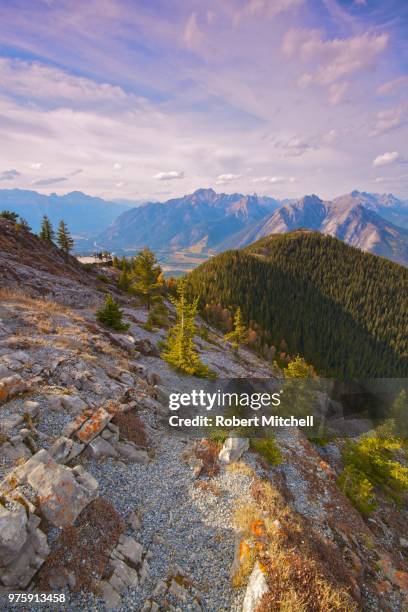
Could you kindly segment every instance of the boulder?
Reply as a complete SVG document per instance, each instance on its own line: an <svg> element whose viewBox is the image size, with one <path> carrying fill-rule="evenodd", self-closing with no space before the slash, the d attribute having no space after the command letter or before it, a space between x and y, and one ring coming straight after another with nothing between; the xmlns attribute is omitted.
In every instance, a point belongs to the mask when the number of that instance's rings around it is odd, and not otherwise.
<svg viewBox="0 0 408 612"><path fill-rule="evenodd" d="M146 451L140 450L137 446L130 442L118 442L115 444L115 448L119 453L120 455L129 461L133 461L137 463L143 464L147 464L149 461L149 457Z"/></svg>
<svg viewBox="0 0 408 612"><path fill-rule="evenodd" d="M112 445L112 444L100 436L96 436L90 443L88 447L88 451L94 459L99 459L103 457L118 457L119 453Z"/></svg>
<svg viewBox="0 0 408 612"><path fill-rule="evenodd" d="M257 561L250 576L245 595L242 610L242 612L255 612L257 609L264 594L268 592L269 589L266 580L265 575Z"/></svg>
<svg viewBox="0 0 408 612"><path fill-rule="evenodd" d="M249 442L248 438L229 437L225 441L223 446L219 453L219 461L223 463L229 463L234 462L239 460L243 453L249 449Z"/></svg>
<svg viewBox="0 0 408 612"><path fill-rule="evenodd" d="M15 373L14 375L0 379L0 402L5 401L17 395L26 391L27 385L21 376Z"/></svg>
<svg viewBox="0 0 408 612"><path fill-rule="evenodd" d="M65 527L73 524L78 515L96 496L98 489L98 483L91 475L86 473L81 466L71 469L56 463L50 453L43 449L36 454L22 466L14 470L15 477L23 483L31 486L37 494L40 513L53 525L57 527Z"/></svg>
<svg viewBox="0 0 408 612"><path fill-rule="evenodd" d="M121 536L118 544L115 550L120 553L125 560L132 566L136 568L139 568L142 562L143 546L130 536Z"/></svg>
<svg viewBox="0 0 408 612"><path fill-rule="evenodd" d="M156 345L152 343L152 341L146 338L135 340L134 345L135 349L140 353L145 356L160 357L160 352Z"/></svg>
<svg viewBox="0 0 408 612"><path fill-rule="evenodd" d="M16 427L17 427L23 423L23 418L22 416L18 414L14 414L14 415L7 416L2 418L0 418L0 430L4 433L6 434Z"/></svg>
<svg viewBox="0 0 408 612"><path fill-rule="evenodd" d="M71 413L75 415L81 414L85 410L89 407L79 396L73 395L62 395L61 400L63 407Z"/></svg>
<svg viewBox="0 0 408 612"><path fill-rule="evenodd" d="M19 553L27 539L27 517L25 509L19 505L15 511L7 510L4 506L0 505L0 565L7 565L11 559L15 558Z"/></svg>
<svg viewBox="0 0 408 612"><path fill-rule="evenodd" d="M113 415L109 414L105 409L101 407L89 418L88 418L76 433L77 438L83 443L87 444L93 439L100 434L100 433L111 419Z"/></svg>
<svg viewBox="0 0 408 612"><path fill-rule="evenodd" d="M139 578L136 570L130 567L125 563L119 559L115 558L112 561L112 565L114 568L113 574L109 580L110 585L119 593L121 593L128 587L137 587L139 583Z"/></svg>
<svg viewBox="0 0 408 612"><path fill-rule="evenodd" d="M27 400L23 403L24 412L32 417L36 417L38 413L40 408L39 402Z"/></svg>
<svg viewBox="0 0 408 612"><path fill-rule="evenodd" d="M105 606L107 610L111 610L115 609L119 607L121 603L121 597L117 590L109 582L105 581L101 581L99 585L100 587L100 592L104 600Z"/></svg>
<svg viewBox="0 0 408 612"><path fill-rule="evenodd" d="M64 464L69 462L81 453L84 449L86 445L75 442L71 439L64 436L60 436L54 443L49 450L49 452L56 462Z"/></svg>
<svg viewBox="0 0 408 612"><path fill-rule="evenodd" d="M133 352L135 348L135 341L132 335L119 334L115 334L109 333L108 335L113 344L129 352Z"/></svg>
<svg viewBox="0 0 408 612"><path fill-rule="evenodd" d="M50 396L48 399L48 405L51 411L60 412L62 409L62 396L58 395L53 395L55 396Z"/></svg>
<svg viewBox="0 0 408 612"><path fill-rule="evenodd" d="M72 421L71 421L65 425L62 429L62 436L70 437L71 436L77 431L78 431L83 424L87 421L89 417L86 415L82 414L78 416Z"/></svg>

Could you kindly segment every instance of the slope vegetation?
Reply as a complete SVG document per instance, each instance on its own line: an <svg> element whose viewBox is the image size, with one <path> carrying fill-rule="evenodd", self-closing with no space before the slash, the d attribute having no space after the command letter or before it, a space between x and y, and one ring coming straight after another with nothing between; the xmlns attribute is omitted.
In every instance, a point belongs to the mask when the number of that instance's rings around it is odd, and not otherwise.
<svg viewBox="0 0 408 612"><path fill-rule="evenodd" d="M291 353L300 353L323 374L350 377L389 377L406 376L408 372L407 308L408 282L408 270L387 260L360 251L330 237L315 232L297 231L288 234L267 237L242 250L228 251L213 258L192 272L189 277L191 290L200 297L202 305L219 303L228 308L241 307L246 318L261 327L267 341L277 344L284 338Z"/></svg>

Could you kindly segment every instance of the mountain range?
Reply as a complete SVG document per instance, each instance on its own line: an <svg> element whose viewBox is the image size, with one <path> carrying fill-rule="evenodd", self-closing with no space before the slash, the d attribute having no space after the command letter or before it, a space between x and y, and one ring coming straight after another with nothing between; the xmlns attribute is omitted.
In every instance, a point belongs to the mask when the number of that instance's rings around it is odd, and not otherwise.
<svg viewBox="0 0 408 612"><path fill-rule="evenodd" d="M208 250L219 252L232 248L243 247L267 235L287 232L300 228L313 230L336 237L351 245L403 264L408 265L408 229L402 225L408 225L408 204L390 195L378 195L355 191L330 201L324 201L314 194L284 204L275 199L256 195L244 196L240 194L217 194L213 189L200 189L192 194L162 203L153 203L126 211L104 232L96 239L103 247L113 250L137 250L144 246L154 249L193 249L200 252Z"/></svg>
<svg viewBox="0 0 408 612"><path fill-rule="evenodd" d="M235 235L248 226L264 218L280 206L279 201L270 197L248 196L237 194L218 194L212 189L199 189L192 194L160 203L151 203L126 211L105 231L97 239L104 247L112 249L140 249L147 245L153 249L184 249L199 245L203 249L215 249L228 237Z"/></svg>
<svg viewBox="0 0 408 612"><path fill-rule="evenodd" d="M200 259L228 249L244 247L265 236L305 228L336 237L351 245L408 266L408 202L397 198L391 194L377 194L355 191L331 200L323 200L316 195L309 195L297 200L278 200L268 196L216 193L212 188L198 190L191 194L161 202L108 201L76 191L62 196L54 194L47 196L28 190L0 190L0 210L10 209L24 217L35 231L39 231L42 215L47 214L55 226L62 217L76 238L76 249L81 252L108 249L118 254L133 253L147 246L159 253L163 263L170 261L169 254L188 254L187 270L198 262L192 260L192 252Z"/></svg>
<svg viewBox="0 0 408 612"><path fill-rule="evenodd" d="M64 195L58 195L54 193L46 195L31 190L15 189L2 189L0 193L0 210L10 210L16 212L28 222L35 233L40 229L42 217L46 214L54 226L62 219L65 221L73 234L80 235L88 235L99 232L105 229L123 212L129 208L128 204L107 201L101 198L90 196L79 191L75 191Z"/></svg>

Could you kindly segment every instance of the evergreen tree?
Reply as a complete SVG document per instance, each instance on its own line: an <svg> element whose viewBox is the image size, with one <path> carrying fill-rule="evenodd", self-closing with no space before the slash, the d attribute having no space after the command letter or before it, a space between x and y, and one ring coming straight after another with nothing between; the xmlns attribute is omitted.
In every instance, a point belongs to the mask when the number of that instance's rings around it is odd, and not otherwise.
<svg viewBox="0 0 408 612"><path fill-rule="evenodd" d="M98 322L104 325L117 331L126 331L129 327L129 325L122 322L123 313L118 304L111 295L107 295L106 297L104 306L97 311L96 316Z"/></svg>
<svg viewBox="0 0 408 612"><path fill-rule="evenodd" d="M74 245L74 242L72 238L64 221L61 220L58 227L57 242L60 248L67 254L71 251Z"/></svg>
<svg viewBox="0 0 408 612"><path fill-rule="evenodd" d="M126 291L128 291L130 284L129 278L127 270L126 264L122 266L122 268L118 281L118 286L121 290Z"/></svg>
<svg viewBox="0 0 408 612"><path fill-rule="evenodd" d="M198 303L196 299L191 302L188 299L186 293L186 282L183 278L178 284L177 297L171 299L176 309L176 323L169 331L165 348L162 354L162 358L179 370L190 375L203 376L209 376L210 372L207 366L202 363L198 354L194 346L194 335L196 330L195 321Z"/></svg>
<svg viewBox="0 0 408 612"><path fill-rule="evenodd" d="M224 335L224 339L230 342L237 353L240 346L246 343L248 334L248 331L243 321L242 314L240 307L238 307L235 314L233 330L230 332Z"/></svg>
<svg viewBox="0 0 408 612"><path fill-rule="evenodd" d="M17 223L19 216L17 213L7 210L3 210L5 211L0 212L0 218L1 218Z"/></svg>
<svg viewBox="0 0 408 612"><path fill-rule="evenodd" d="M27 221L27 220L21 217L20 218L18 225L22 228L29 232L31 232L32 228Z"/></svg>
<svg viewBox="0 0 408 612"><path fill-rule="evenodd" d="M157 261L153 252L150 249L146 248L136 256L134 262L132 280L132 288L143 300L149 311L153 300L161 301L161 292L163 288L163 284L161 280L161 268Z"/></svg>
<svg viewBox="0 0 408 612"><path fill-rule="evenodd" d="M43 218L41 226L40 234L40 238L48 242L53 242L55 235L52 225L47 215L44 215Z"/></svg>

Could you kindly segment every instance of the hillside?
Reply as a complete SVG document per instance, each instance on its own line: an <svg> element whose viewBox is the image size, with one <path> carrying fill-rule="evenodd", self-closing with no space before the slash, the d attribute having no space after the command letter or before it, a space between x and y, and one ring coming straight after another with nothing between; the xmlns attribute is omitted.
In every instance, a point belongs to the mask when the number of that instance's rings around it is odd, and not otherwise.
<svg viewBox="0 0 408 612"><path fill-rule="evenodd" d="M83 235L88 235L97 233L109 226L122 212L128 209L128 205L121 203L114 203L76 191L60 196L54 193L48 196L35 191L18 189L2 189L0 193L0 210L10 210L22 216L36 232L40 229L42 217L46 214L55 226L62 219L66 222L73 233Z"/></svg>
<svg viewBox="0 0 408 612"><path fill-rule="evenodd" d="M289 234L267 237L242 250L228 251L203 264L189 275L189 281L193 292L200 296L201 304L220 304L229 308L241 307L246 319L259 325L265 331L265 342L278 345L283 337L292 354L300 353L323 374L347 377L389 377L408 376L407 314L408 272L405 268L348 246L338 240L309 231L298 231Z"/></svg>
<svg viewBox="0 0 408 612"><path fill-rule="evenodd" d="M378 198L356 192L343 196L332 201L324 201L315 195L305 197L295 202L283 206L274 212L267 218L260 221L222 244L221 250L228 248L240 248L268 235L289 232L299 228L305 228L335 237L350 245L386 258L404 265L408 265L408 230L397 226L383 218L384 215L390 216L390 211L395 211L395 207L387 207L380 203ZM401 206L398 219L402 220L404 208Z"/></svg>
<svg viewBox="0 0 408 612"><path fill-rule="evenodd" d="M0 588L3 593L52 593L59 598L57 608L92 610L157 610L256 612L263 610L297 610L304 600L314 612L375 611L400 612L408 591L407 532L406 511L377 491L378 505L368 521L351 504L336 482L344 467L341 457L342 440L333 441L324 447L311 443L297 428L280 428L271 440L272 457L247 438L229 438L224 442L202 439L202 435L177 433L167 426L169 393L201 389L204 381L177 372L161 359L159 345L167 335L167 327L145 328L148 312L134 297L116 291L115 277L103 268L104 281L25 230L2 221L0 236ZM199 319L200 331L193 339L201 358L220 379L265 379L279 390L282 375L248 349L232 350L218 331ZM108 289L120 301L129 330L120 335L98 324L95 311ZM265 241L245 252L257 262L272 256L270 244ZM336 413L350 431L351 421L342 419L342 407L337 403ZM166 299L171 323L175 315Z"/></svg>

